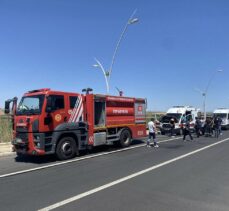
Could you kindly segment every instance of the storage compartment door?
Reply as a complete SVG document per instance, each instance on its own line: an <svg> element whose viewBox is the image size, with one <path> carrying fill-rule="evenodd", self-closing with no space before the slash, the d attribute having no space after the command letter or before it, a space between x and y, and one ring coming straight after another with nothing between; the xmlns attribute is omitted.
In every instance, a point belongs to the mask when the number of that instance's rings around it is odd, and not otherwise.
<svg viewBox="0 0 229 211"><path fill-rule="evenodd" d="M105 102L97 101L95 101L94 104L94 127L105 127Z"/></svg>

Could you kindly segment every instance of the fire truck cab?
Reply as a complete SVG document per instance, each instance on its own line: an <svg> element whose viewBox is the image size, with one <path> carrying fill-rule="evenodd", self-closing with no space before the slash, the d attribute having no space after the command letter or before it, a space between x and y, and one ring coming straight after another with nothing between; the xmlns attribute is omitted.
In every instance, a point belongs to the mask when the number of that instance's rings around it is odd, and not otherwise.
<svg viewBox="0 0 229 211"><path fill-rule="evenodd" d="M87 89L87 94L72 93L68 92L54 91L50 89L41 89L26 92L17 106L17 97L5 102L5 112L9 113L10 107L10 103L13 102L12 111L13 120L14 138L12 142L14 150L19 154L39 155L56 154L59 159L63 160L71 158L78 154L82 150L88 149L95 146L112 144L116 143L123 147L129 146L132 139L146 136L146 106L145 99L94 94L89 93L93 90Z"/></svg>

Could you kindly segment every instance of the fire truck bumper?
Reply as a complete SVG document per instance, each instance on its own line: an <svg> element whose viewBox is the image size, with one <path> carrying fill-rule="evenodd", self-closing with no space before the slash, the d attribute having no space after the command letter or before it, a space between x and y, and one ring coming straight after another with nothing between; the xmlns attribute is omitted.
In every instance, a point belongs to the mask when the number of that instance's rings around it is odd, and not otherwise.
<svg viewBox="0 0 229 211"><path fill-rule="evenodd" d="M26 141L24 141L20 138L15 138L12 142L13 147L13 151L14 151L18 154L38 155L44 155L46 154L44 148L44 137L42 133L38 134L34 134L33 136L33 140L32 142Z"/></svg>
<svg viewBox="0 0 229 211"><path fill-rule="evenodd" d="M28 143L24 142L23 141L22 139L18 138L15 139L11 142L13 146L13 151L14 151L21 154L26 154L28 150Z"/></svg>

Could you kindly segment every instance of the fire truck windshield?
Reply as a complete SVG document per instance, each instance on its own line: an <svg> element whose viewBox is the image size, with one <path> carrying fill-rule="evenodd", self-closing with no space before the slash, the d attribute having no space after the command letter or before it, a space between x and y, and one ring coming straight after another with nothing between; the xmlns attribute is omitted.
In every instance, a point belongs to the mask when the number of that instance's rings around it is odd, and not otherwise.
<svg viewBox="0 0 229 211"><path fill-rule="evenodd" d="M22 97L22 98L18 106L16 114L19 115L30 115L39 114L41 113L44 100L44 95L38 95L34 96L28 96Z"/></svg>

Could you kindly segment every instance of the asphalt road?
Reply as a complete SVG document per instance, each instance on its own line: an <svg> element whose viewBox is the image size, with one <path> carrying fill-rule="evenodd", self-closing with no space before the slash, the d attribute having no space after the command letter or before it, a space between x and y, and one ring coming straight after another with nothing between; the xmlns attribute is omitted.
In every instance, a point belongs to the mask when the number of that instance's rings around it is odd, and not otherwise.
<svg viewBox="0 0 229 211"><path fill-rule="evenodd" d="M91 154L86 154L69 162L62 163L57 161L53 157L41 158L24 158L20 159L9 156L0 159L0 210L35 210L52 208L56 207L56 210L126 210L158 210L163 211L178 210L229 211L229 205L229 131L224 131L224 133L219 139L202 137L193 141L183 142L181 138L177 137L173 140L169 140L167 136L159 136L159 141L168 140L160 143L160 148L147 148L139 141L135 141L134 145L130 149L117 152L118 148L107 147L99 148Z"/></svg>

